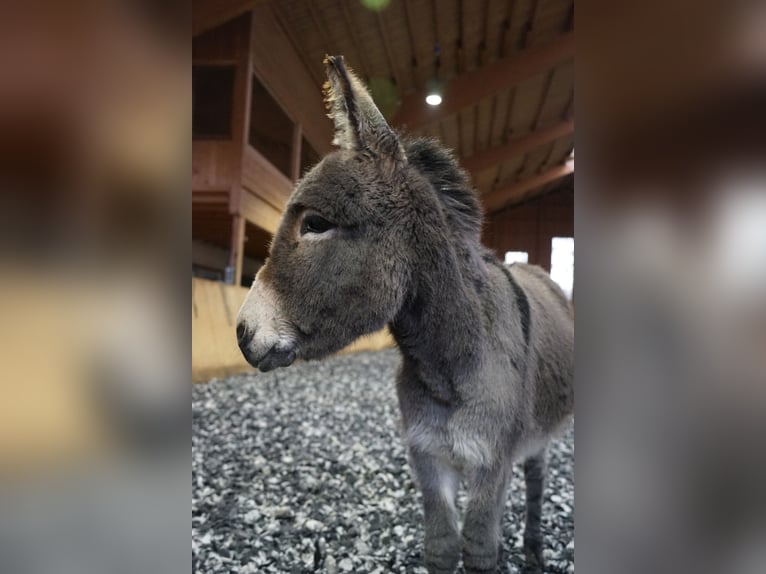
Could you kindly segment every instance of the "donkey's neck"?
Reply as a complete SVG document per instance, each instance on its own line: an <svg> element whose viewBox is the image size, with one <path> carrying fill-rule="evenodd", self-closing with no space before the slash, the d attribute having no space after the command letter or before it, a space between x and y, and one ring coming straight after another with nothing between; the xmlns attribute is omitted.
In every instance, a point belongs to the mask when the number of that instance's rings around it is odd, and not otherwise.
<svg viewBox="0 0 766 574"><path fill-rule="evenodd" d="M421 256L412 281L412 285L404 304L390 327L392 333L404 356L405 367L431 397L441 402L452 403L459 400L461 382L471 380L479 365L485 337L481 293L486 282L486 269L482 260L479 245L463 244L453 245L437 244L419 245Z"/></svg>
<svg viewBox="0 0 766 574"><path fill-rule="evenodd" d="M410 168L408 189L411 194L413 220L407 222L412 231L413 273L405 301L390 328L404 356L404 367L412 376L406 378L423 386L425 391L438 400L451 403L459 399L460 383L470 380L478 368L486 336L481 292L488 281L480 243L481 213L478 199L472 189L466 175L449 152L435 141L423 138L405 141L406 152Z"/></svg>

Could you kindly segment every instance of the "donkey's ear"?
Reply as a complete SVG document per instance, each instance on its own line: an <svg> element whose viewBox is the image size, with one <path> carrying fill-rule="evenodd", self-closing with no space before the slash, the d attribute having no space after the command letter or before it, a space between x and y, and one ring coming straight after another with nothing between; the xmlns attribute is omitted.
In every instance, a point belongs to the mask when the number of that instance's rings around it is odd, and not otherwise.
<svg viewBox="0 0 766 574"><path fill-rule="evenodd" d="M406 159L404 151L395 132L389 126L361 81L345 65L343 56L326 56L324 61L328 78L323 90L329 115L335 125L335 135L332 143L343 149L371 152L379 158L387 161L402 162Z"/></svg>

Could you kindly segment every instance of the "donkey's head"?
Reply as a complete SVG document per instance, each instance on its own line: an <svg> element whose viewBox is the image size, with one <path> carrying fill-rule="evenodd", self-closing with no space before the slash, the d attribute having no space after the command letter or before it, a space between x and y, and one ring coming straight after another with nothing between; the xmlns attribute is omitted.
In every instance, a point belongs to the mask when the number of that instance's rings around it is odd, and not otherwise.
<svg viewBox="0 0 766 574"><path fill-rule="evenodd" d="M326 102L335 126L334 144L340 148L327 156L304 177L291 196L270 249L270 256L258 275L238 314L237 335L240 348L249 362L264 371L291 364L295 358L317 358L339 350L359 336L377 330L393 319L402 305L409 278L407 235L403 232L408 220L407 161L399 138L388 125L363 85L345 66L342 57L328 57L325 61L328 77L325 87Z"/></svg>

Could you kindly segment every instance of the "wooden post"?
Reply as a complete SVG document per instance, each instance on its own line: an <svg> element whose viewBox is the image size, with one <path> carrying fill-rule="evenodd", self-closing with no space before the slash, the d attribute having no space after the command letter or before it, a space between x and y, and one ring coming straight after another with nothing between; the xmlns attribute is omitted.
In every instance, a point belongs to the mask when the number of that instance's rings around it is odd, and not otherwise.
<svg viewBox="0 0 766 574"><path fill-rule="evenodd" d="M254 41L252 27L252 14L248 12L247 16L242 16L243 20L241 31L242 44L239 48L235 80L234 102L232 112L232 137L237 155L235 184L232 188L232 204L234 212L238 214L242 212L241 206L243 193L242 186L242 177L245 154L248 144L250 125L251 98L253 73L252 66L252 46Z"/></svg>
<svg viewBox="0 0 766 574"><path fill-rule="evenodd" d="M302 145L302 123L295 123L293 131L292 144L291 171L291 176L294 183L300 178Z"/></svg>
<svg viewBox="0 0 766 574"><path fill-rule="evenodd" d="M232 216L232 228L231 243L226 278L226 282L232 284L239 286L241 284L244 246L245 236L245 218L238 214Z"/></svg>
<svg viewBox="0 0 766 574"><path fill-rule="evenodd" d="M242 21L240 30L242 41L238 50L235 83L234 103L232 113L232 138L236 147L237 158L235 183L232 187L232 200L230 206L233 212L232 217L232 231L228 265L226 271L225 281L236 286L241 285L245 236L245 226L246 220L242 213L242 204L245 193L242 187L242 177L245 151L247 147L249 134L252 79L253 75L252 66L252 46L254 41L252 27L253 14L248 12L246 16L241 16Z"/></svg>
<svg viewBox="0 0 766 574"><path fill-rule="evenodd" d="M536 201L536 221L535 226L536 230L535 239L536 260L534 264L541 266L550 274L550 254L548 254L547 258L543 257L546 252L545 248L542 243L543 230L542 228L543 202L542 197Z"/></svg>

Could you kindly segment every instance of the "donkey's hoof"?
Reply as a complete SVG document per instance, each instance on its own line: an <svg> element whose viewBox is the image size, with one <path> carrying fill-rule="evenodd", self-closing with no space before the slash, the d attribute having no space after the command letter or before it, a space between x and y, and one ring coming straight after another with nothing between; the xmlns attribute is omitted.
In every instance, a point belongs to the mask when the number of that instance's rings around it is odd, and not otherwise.
<svg viewBox="0 0 766 574"><path fill-rule="evenodd" d="M441 539L427 541L425 551L425 565L429 574L454 574L457 569L460 557L459 545L450 537L446 537Z"/></svg>
<svg viewBox="0 0 766 574"><path fill-rule="evenodd" d="M522 574L542 574L544 570L543 547L542 541L538 540L525 538L524 543L525 564L522 570Z"/></svg>
<svg viewBox="0 0 766 574"><path fill-rule="evenodd" d="M426 554L425 563L428 574L453 574L456 572L459 560L459 556L447 555L440 555Z"/></svg>
<svg viewBox="0 0 766 574"><path fill-rule="evenodd" d="M466 545L463 550L463 560L466 574L495 574L498 567L498 546L482 544L483 545Z"/></svg>
<svg viewBox="0 0 766 574"><path fill-rule="evenodd" d="M544 570L544 564L532 564L528 562L522 567L521 574L543 574Z"/></svg>

